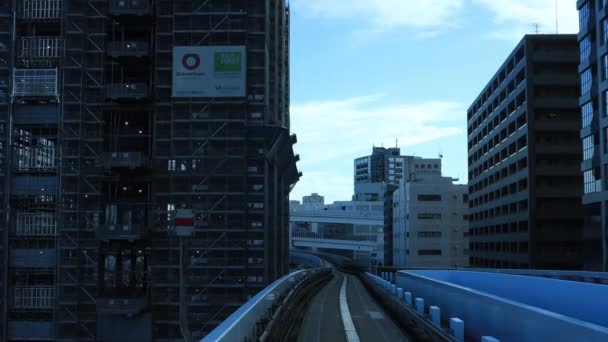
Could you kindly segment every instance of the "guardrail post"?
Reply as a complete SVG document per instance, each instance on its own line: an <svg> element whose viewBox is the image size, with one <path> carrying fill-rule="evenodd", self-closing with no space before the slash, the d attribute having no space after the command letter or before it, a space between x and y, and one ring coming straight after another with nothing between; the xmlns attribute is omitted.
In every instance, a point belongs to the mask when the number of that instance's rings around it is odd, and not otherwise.
<svg viewBox="0 0 608 342"><path fill-rule="evenodd" d="M432 322L436 325L440 327L441 325L441 319L440 308L436 306L430 306L429 310Z"/></svg>
<svg viewBox="0 0 608 342"><path fill-rule="evenodd" d="M406 304L411 305L412 305L412 293L410 292L405 292L404 297L405 295L405 300Z"/></svg>
<svg viewBox="0 0 608 342"><path fill-rule="evenodd" d="M464 323L461 319L457 318L451 318L450 321L450 330L451 334L455 337L457 341L462 342L464 342Z"/></svg>
<svg viewBox="0 0 608 342"><path fill-rule="evenodd" d="M491 336L482 336L481 341L482 342L499 342L501 341Z"/></svg>
<svg viewBox="0 0 608 342"><path fill-rule="evenodd" d="M401 288L397 288L397 295L399 300L403 300L404 298L404 290Z"/></svg>
<svg viewBox="0 0 608 342"><path fill-rule="evenodd" d="M424 299L422 298L417 298L415 299L416 309L419 314L420 314L424 315L425 307L424 303Z"/></svg>
<svg viewBox="0 0 608 342"><path fill-rule="evenodd" d="M397 295L397 286L393 284L391 286L391 292L393 295Z"/></svg>

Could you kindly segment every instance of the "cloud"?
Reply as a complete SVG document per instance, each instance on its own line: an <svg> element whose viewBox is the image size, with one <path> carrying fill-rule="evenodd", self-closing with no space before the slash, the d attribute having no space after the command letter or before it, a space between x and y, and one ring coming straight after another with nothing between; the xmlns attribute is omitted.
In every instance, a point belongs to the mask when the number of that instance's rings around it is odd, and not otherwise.
<svg viewBox="0 0 608 342"><path fill-rule="evenodd" d="M291 5L297 11L329 19L338 18L354 19L365 24L365 29L371 31L366 34L372 35L389 31L400 28L418 29L423 33L449 29L455 25L455 12L462 8L463 0L330 0L293 0ZM364 34L363 27L359 33Z"/></svg>
<svg viewBox="0 0 608 342"><path fill-rule="evenodd" d="M557 2L557 15L559 26L559 33L578 33L578 14L575 2L570 0L536 0L473 0L475 4L484 7L492 13L494 17L494 22L497 28L489 34L495 38L518 41L527 33L535 33L534 25L538 23L540 33L547 33L551 34L555 33L556 5Z"/></svg>
<svg viewBox="0 0 608 342"><path fill-rule="evenodd" d="M459 134L465 134L464 126L466 109L463 105L454 102L434 101L418 103L409 103L387 104L387 97L378 94L337 100L307 102L291 105L292 130L298 135L298 142L295 146L296 152L302 156L299 165L304 174L302 181L296 187L296 194L316 191L326 194L328 198L349 199L352 194L352 163L354 158L370 153L373 145L394 146L397 138L401 149L408 154L412 152L403 149L412 146ZM344 188L344 179L348 179L348 191L344 193L328 193L322 188L307 188L309 186L326 184L329 188L336 185L328 183L332 179L342 185L338 188ZM330 190L338 190L337 187Z"/></svg>

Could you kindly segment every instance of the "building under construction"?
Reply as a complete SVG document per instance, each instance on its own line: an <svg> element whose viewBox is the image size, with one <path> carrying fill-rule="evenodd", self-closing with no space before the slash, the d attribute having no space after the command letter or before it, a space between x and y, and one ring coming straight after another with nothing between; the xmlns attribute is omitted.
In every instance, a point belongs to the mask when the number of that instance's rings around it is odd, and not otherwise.
<svg viewBox="0 0 608 342"><path fill-rule="evenodd" d="M287 272L288 193L300 177L292 147L296 139L289 131L289 9L286 0L1 0L0 5L0 229L1 273L0 341L182 341L202 337L260 289Z"/></svg>

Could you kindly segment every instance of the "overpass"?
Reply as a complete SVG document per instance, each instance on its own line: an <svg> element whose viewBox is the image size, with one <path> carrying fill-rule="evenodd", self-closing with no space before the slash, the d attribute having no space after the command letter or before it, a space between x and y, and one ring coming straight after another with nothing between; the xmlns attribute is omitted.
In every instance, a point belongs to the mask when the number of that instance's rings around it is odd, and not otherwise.
<svg viewBox="0 0 608 342"><path fill-rule="evenodd" d="M604 315L608 302L608 274L595 272L508 270L445 269L439 270L381 268L378 274L355 272L342 257L331 260L339 267L328 266L327 262L298 251L300 260L309 260L312 269L296 271L280 279L262 291L239 309L201 341L272 341L276 340L319 341L480 341L484 342L507 341L608 341L608 316Z"/></svg>
<svg viewBox="0 0 608 342"><path fill-rule="evenodd" d="M328 249L345 250L365 252L376 252L383 247L380 243L374 241L364 240L353 240L324 238L321 234L316 233L304 232L293 233L291 239L293 247L300 247L313 248Z"/></svg>

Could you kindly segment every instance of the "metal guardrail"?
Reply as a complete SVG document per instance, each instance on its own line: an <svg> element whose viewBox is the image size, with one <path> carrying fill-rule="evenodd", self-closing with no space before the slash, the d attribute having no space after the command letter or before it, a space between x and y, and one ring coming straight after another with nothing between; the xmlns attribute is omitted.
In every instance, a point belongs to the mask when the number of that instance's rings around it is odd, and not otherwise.
<svg viewBox="0 0 608 342"><path fill-rule="evenodd" d="M39 20L60 19L63 11L63 0L22 0L21 8L20 17L24 19L35 20Z"/></svg>
<svg viewBox="0 0 608 342"><path fill-rule="evenodd" d="M17 97L58 97L58 73L57 69L15 69L13 77L14 84L13 95Z"/></svg>
<svg viewBox="0 0 608 342"><path fill-rule="evenodd" d="M271 284L248 301L205 337L200 342L219 342L255 340L259 331L258 323L262 320L270 318L273 314L271 308L279 304L282 299L300 282L313 275L326 269L324 268L297 271L282 277Z"/></svg>

